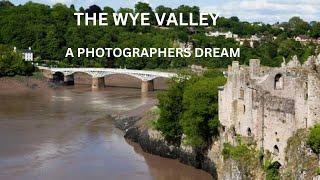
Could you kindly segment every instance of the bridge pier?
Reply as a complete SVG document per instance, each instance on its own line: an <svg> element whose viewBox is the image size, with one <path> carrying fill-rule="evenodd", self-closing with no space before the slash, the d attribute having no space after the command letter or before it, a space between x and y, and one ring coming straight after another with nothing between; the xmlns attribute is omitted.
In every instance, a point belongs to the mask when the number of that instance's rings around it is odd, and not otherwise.
<svg viewBox="0 0 320 180"><path fill-rule="evenodd" d="M141 92L145 93L144 92L154 91L154 84L153 80L148 80L150 81L142 81L141 84Z"/></svg>
<svg viewBox="0 0 320 180"><path fill-rule="evenodd" d="M74 85L74 75L73 74L71 75L65 75L64 78L64 84L67 85Z"/></svg>
<svg viewBox="0 0 320 180"><path fill-rule="evenodd" d="M93 77L92 80L92 89L100 89L105 87L105 82L104 77Z"/></svg>

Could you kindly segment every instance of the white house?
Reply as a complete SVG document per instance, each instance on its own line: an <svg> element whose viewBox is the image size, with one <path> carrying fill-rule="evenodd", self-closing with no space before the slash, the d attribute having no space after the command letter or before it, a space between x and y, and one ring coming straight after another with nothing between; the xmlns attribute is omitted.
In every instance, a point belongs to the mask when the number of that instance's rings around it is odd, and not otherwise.
<svg viewBox="0 0 320 180"><path fill-rule="evenodd" d="M229 32L225 32L213 31L215 32L210 32L206 33L206 36L216 37L220 36L224 36L226 38L238 38L238 35L236 34L231 33L233 32L227 31Z"/></svg>
<svg viewBox="0 0 320 180"><path fill-rule="evenodd" d="M28 48L30 49L24 50L23 49L22 56L23 54L23 59L26 61L33 61L33 53L31 49L31 47Z"/></svg>
<svg viewBox="0 0 320 180"><path fill-rule="evenodd" d="M33 61L33 50L32 52L31 47L30 47L27 49L22 51L22 58L26 61ZM17 48L15 46L14 48L14 52L17 52Z"/></svg>

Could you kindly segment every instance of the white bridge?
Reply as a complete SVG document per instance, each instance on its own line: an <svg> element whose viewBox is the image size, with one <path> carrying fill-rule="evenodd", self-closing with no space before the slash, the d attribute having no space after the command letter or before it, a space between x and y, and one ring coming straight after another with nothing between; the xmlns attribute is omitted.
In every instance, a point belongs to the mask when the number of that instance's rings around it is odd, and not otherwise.
<svg viewBox="0 0 320 180"><path fill-rule="evenodd" d="M91 76L92 78L92 88L96 88L105 87L104 78L106 76L117 74L122 74L134 77L139 79L142 81L141 86L142 91L144 92L153 90L153 80L157 78L171 78L177 76L177 74L173 73L153 71L138 70L126 69L101 68L56 68L40 67L41 66L37 67L44 73L46 77L54 79L56 75L62 74L64 77L64 81L68 84L74 84L72 83L74 80L73 75L76 73L85 73Z"/></svg>

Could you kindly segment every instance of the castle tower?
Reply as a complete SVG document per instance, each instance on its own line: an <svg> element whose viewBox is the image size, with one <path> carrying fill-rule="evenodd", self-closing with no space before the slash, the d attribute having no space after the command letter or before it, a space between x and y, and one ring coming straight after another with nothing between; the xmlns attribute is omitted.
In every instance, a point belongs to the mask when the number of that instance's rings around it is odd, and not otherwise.
<svg viewBox="0 0 320 180"><path fill-rule="evenodd" d="M320 78L317 74L313 73L310 73L308 76L308 96L307 94L308 100L308 121L312 124L310 124L311 126L316 124L319 123L320 123L320 88Z"/></svg>
<svg viewBox="0 0 320 180"><path fill-rule="evenodd" d="M259 75L260 69L260 60L258 59L250 59L249 66L250 64L250 76L251 78Z"/></svg>

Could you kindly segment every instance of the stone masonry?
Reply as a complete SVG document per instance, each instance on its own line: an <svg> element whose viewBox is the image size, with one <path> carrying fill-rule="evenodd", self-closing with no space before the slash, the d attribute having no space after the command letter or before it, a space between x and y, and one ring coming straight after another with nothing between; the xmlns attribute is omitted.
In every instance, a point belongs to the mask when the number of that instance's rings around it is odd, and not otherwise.
<svg viewBox="0 0 320 180"><path fill-rule="evenodd" d="M308 128L320 122L320 56L317 58L312 55L302 66L296 56L288 63L283 62L282 67L273 68L260 66L260 59L250 59L250 66L243 66L238 64L240 63L235 60L225 73L228 82L219 90L219 116L222 127L225 141L235 145L236 143L236 135L238 134L244 137L250 138L257 142L257 147L264 151L269 151L272 155L273 160L283 164L285 163L285 150L288 140L296 130L303 128Z"/></svg>

